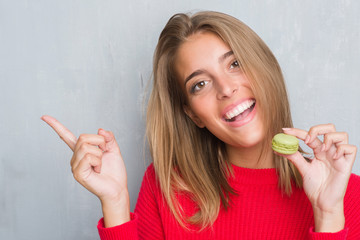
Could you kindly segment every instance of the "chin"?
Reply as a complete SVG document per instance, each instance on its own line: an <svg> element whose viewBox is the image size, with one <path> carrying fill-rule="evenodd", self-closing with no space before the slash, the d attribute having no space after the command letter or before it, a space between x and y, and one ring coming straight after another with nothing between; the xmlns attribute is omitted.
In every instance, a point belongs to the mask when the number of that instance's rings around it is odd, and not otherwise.
<svg viewBox="0 0 360 240"><path fill-rule="evenodd" d="M252 148L261 145L265 140L265 135L263 131L259 131L259 129L255 130L257 131L253 131L250 133L246 134L245 133L243 137L234 142L234 147L245 148Z"/></svg>

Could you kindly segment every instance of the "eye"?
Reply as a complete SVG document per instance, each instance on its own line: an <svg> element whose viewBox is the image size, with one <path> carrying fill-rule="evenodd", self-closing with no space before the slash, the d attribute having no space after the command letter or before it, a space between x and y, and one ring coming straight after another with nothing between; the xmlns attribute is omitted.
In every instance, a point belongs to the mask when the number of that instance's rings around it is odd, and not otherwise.
<svg viewBox="0 0 360 240"><path fill-rule="evenodd" d="M204 87L205 87L205 85L209 82L207 81L200 81L198 82L193 85L192 86L190 90L191 93L195 93L199 91Z"/></svg>
<svg viewBox="0 0 360 240"><path fill-rule="evenodd" d="M237 60L236 60L232 62L230 66L230 69L239 68L240 66L240 65Z"/></svg>

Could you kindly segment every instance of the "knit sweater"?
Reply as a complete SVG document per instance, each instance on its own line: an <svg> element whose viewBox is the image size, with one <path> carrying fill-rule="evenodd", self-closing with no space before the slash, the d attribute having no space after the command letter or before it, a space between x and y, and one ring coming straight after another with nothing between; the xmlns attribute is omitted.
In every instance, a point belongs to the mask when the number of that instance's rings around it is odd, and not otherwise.
<svg viewBox="0 0 360 240"><path fill-rule="evenodd" d="M101 240L128 239L136 240L165 239L177 240L184 239L204 240L215 239L231 240L236 239L264 239L268 240L275 239L306 239L351 240L360 239L360 177L356 175L351 175L344 200L345 228L337 233L314 233L314 220L312 207L307 197L302 189L294 187L292 195L288 197L281 192L278 187L278 176L275 169L250 169L233 166L234 176L228 181L238 195L231 195L231 207L227 210L221 208L219 214L212 227L200 232L194 227L189 230L183 229L174 218L162 196L155 174L153 165L150 165L145 173L134 213L131 213L131 221L111 228L105 228L102 218L97 225ZM185 212L189 214L196 212L196 206L187 195L179 195L178 199Z"/></svg>

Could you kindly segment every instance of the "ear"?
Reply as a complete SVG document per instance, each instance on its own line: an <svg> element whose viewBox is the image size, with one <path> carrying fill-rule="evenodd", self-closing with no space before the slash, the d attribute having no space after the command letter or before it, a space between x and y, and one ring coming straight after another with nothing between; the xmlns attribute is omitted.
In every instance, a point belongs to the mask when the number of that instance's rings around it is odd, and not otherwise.
<svg viewBox="0 0 360 240"><path fill-rule="evenodd" d="M204 128L205 126L204 124L191 109L189 106L185 105L183 105L183 109L186 115L200 128Z"/></svg>

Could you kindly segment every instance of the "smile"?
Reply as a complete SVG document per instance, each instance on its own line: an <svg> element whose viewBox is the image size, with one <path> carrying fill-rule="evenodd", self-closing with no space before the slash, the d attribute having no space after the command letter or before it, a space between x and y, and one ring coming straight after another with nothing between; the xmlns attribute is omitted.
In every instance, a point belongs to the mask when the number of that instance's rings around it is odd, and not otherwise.
<svg viewBox="0 0 360 240"><path fill-rule="evenodd" d="M244 101L232 108L224 114L224 117L223 117L226 122L229 122L240 121L244 119L251 113L255 106L256 101L254 99L251 99Z"/></svg>

